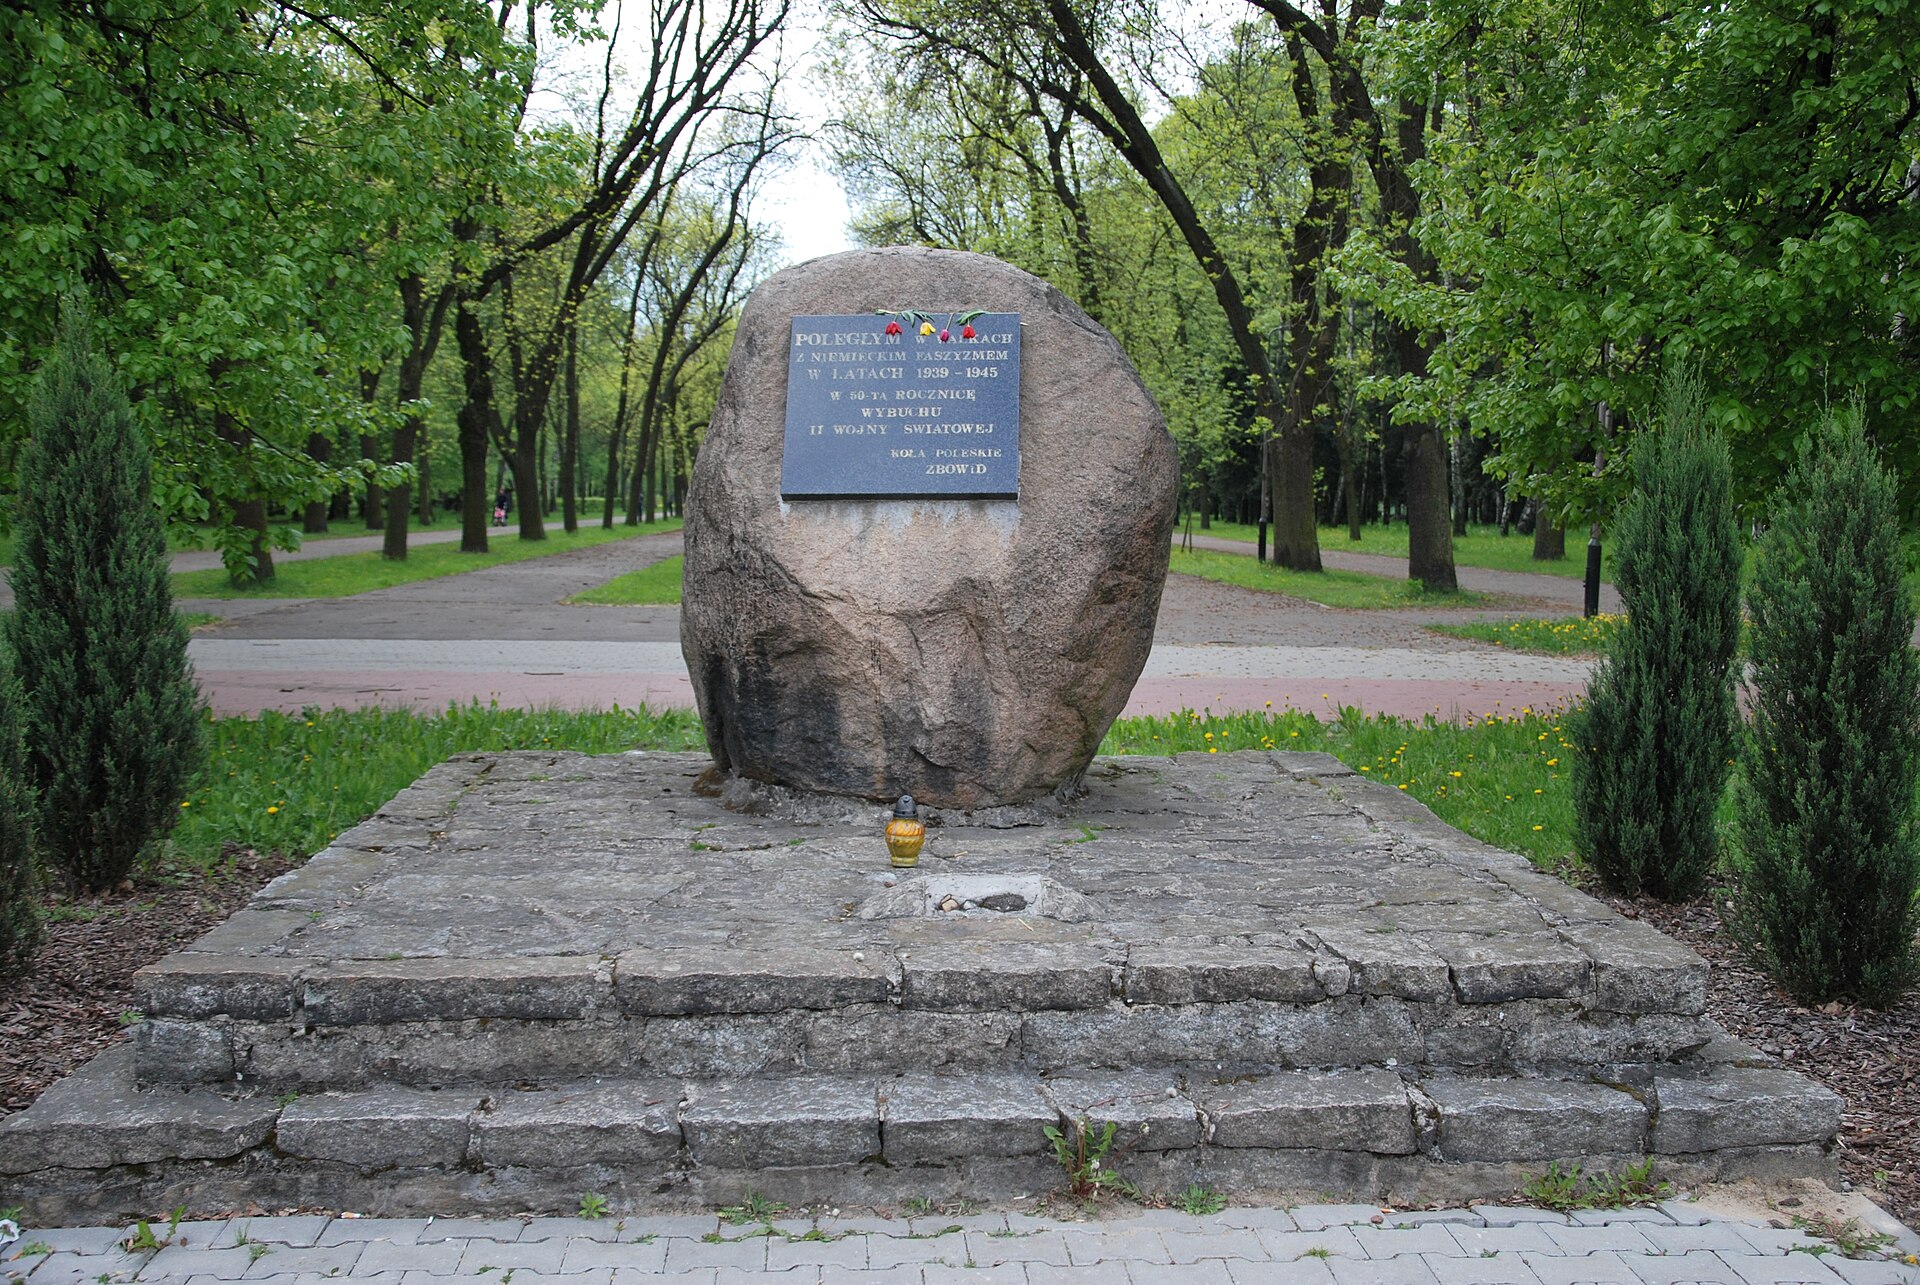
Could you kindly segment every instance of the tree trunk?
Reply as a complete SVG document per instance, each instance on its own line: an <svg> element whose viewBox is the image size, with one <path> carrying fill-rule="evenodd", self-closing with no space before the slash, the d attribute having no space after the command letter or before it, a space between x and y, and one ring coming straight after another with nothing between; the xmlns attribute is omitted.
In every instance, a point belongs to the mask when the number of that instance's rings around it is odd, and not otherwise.
<svg viewBox="0 0 1920 1285"><path fill-rule="evenodd" d="M432 526L434 514L434 501L431 478L431 454L429 441L424 433L420 445L418 465L419 471L417 496L418 500L417 517L423 528Z"/></svg>
<svg viewBox="0 0 1920 1285"><path fill-rule="evenodd" d="M268 535L268 518L265 498L254 496L230 501L232 525L248 534L249 572L244 576L231 577L236 585L242 587L263 585L274 579L275 572ZM251 451L251 435L224 410L215 410L214 415L215 434L239 455Z"/></svg>
<svg viewBox="0 0 1920 1285"><path fill-rule="evenodd" d="M425 423L418 408L423 389L426 366L432 355L435 337L430 331L425 283L419 275L410 275L398 282L404 321L410 337L407 353L400 363L395 402L404 415L394 433L392 460L395 465L411 464L425 433ZM382 555L388 560L405 561L408 551L408 530L414 498L411 488L402 486L389 492Z"/></svg>
<svg viewBox="0 0 1920 1285"><path fill-rule="evenodd" d="M1564 528L1549 521L1544 512L1540 512L1535 518L1532 559L1538 561L1564 561L1566 556Z"/></svg>
<svg viewBox="0 0 1920 1285"><path fill-rule="evenodd" d="M489 443L498 427L492 392L491 358L480 323L466 299L456 306L455 333L461 359L465 397L457 417L461 462L461 552L482 553L488 552L488 532L493 496L487 482L487 459Z"/></svg>
<svg viewBox="0 0 1920 1285"><path fill-rule="evenodd" d="M1453 511L1453 533L1455 537L1464 537L1468 531L1468 513L1469 499L1464 479L1463 455L1464 445L1461 435L1457 432L1453 435L1449 448L1449 479Z"/></svg>
<svg viewBox="0 0 1920 1285"><path fill-rule="evenodd" d="M386 521L383 539L382 557L390 560L405 561L408 550L408 534L413 498L411 488L397 487L386 493ZM394 431L393 463L411 463L417 442L424 426L418 416L410 414L404 417Z"/></svg>
<svg viewBox="0 0 1920 1285"><path fill-rule="evenodd" d="M577 469L580 429L577 360L578 322L567 331L564 384L565 405L564 428L560 448L561 502L564 532L571 534L577 532L579 527L577 507Z"/></svg>
<svg viewBox="0 0 1920 1285"><path fill-rule="evenodd" d="M328 515L333 496L329 496L321 500L311 501L305 505L303 513L303 532L310 535L327 533L328 527ZM308 437L307 454L317 462L324 464L330 461L332 446L331 439L322 434L314 433Z"/></svg>

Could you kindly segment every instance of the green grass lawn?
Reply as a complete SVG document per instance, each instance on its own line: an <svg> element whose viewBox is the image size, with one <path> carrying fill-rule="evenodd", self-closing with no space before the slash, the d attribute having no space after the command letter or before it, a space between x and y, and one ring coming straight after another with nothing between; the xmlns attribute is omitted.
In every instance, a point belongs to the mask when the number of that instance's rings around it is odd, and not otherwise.
<svg viewBox="0 0 1920 1285"><path fill-rule="evenodd" d="M1465 591L1450 594L1433 594L1411 581L1350 571L1294 572L1241 555L1201 549L1189 552L1175 548L1169 570L1246 588L1285 594L1334 607L1372 609L1427 605L1470 607L1485 604L1487 596Z"/></svg>
<svg viewBox="0 0 1920 1285"><path fill-rule="evenodd" d="M1530 619L1501 622L1472 622L1461 624L1430 624L1425 627L1432 632L1485 642L1515 651L1555 655L1589 655L1603 653L1625 621L1624 615L1602 613L1591 618Z"/></svg>
<svg viewBox="0 0 1920 1285"><path fill-rule="evenodd" d="M684 560L683 555L675 555L626 574L567 599L569 603L591 605L663 605L680 603Z"/></svg>
<svg viewBox="0 0 1920 1285"><path fill-rule="evenodd" d="M1568 557L1560 561L1540 562L1532 559L1532 538L1515 533L1501 538L1496 527L1470 526L1468 536L1454 538L1456 566L1547 574L1577 580L1584 579L1586 540L1577 534L1568 536ZM1347 551L1406 559L1409 554L1407 528L1403 522L1387 526L1365 525L1361 542L1352 542L1345 526L1319 528L1319 543L1322 551ZM1256 544L1257 527L1216 520L1211 528L1203 532L1195 521L1193 534ZM1612 546L1603 544L1603 578L1612 581ZM1175 532L1176 541L1186 529L1184 522Z"/></svg>
<svg viewBox="0 0 1920 1285"><path fill-rule="evenodd" d="M606 712L506 709L474 703L431 715L391 709L333 710L303 716L266 713L257 718L223 718L210 721L210 763L181 802L180 821L165 845L173 863L210 869L227 843L304 857L320 850L338 834L362 820L433 765L456 753L470 751L562 748L601 754L637 748L684 750L705 748L698 718L692 711L611 710Z"/></svg>
<svg viewBox="0 0 1920 1285"><path fill-rule="evenodd" d="M584 527L572 535L552 529L544 541L522 541L509 530L494 530L487 555L462 554L453 543L412 547L405 561L390 561L374 552L279 564L274 579L262 588L235 589L222 568L173 576L173 593L179 598L334 598L566 552L641 535L679 529L679 518L631 527L617 526L610 531L597 527Z"/></svg>
<svg viewBox="0 0 1920 1285"><path fill-rule="evenodd" d="M1226 752L1249 749L1317 750L1331 753L1369 779L1405 791L1434 810L1443 820L1488 843L1523 854L1541 868L1556 869L1573 860L1573 819L1567 778L1573 749L1564 734L1563 711L1554 709L1491 717L1456 725L1427 717L1419 721L1365 716L1349 709L1328 723L1297 711L1213 715L1208 711L1118 720L1102 744L1101 753Z"/></svg>
<svg viewBox="0 0 1920 1285"><path fill-rule="evenodd" d="M432 766L459 751L561 749L600 753L633 749L700 750L705 744L696 714L687 710L582 712L508 709L474 703L430 715L383 708L211 720L211 761L183 798L179 824L163 845L166 866L211 868L227 844L303 857L320 850ZM1407 791L1467 833L1526 855L1546 869L1566 863L1572 850L1572 820L1566 776L1570 753L1558 711L1532 712L1464 724L1362 717L1352 711L1329 723L1295 711L1222 715L1188 711L1171 717L1120 719L1101 746L1102 753L1156 754L1279 748L1329 751L1373 780Z"/></svg>

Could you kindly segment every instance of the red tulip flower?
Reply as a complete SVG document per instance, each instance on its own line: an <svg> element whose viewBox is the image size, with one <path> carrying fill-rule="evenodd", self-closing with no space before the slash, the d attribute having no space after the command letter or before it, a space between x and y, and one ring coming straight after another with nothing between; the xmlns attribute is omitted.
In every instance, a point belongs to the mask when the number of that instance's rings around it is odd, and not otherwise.
<svg viewBox="0 0 1920 1285"><path fill-rule="evenodd" d="M950 342L951 336L950 331L944 329L939 332L940 342L945 343Z"/></svg>
<svg viewBox="0 0 1920 1285"><path fill-rule="evenodd" d="M969 324L964 326L961 332L961 338L970 340L976 338L976 332L973 326Z"/></svg>
<svg viewBox="0 0 1920 1285"><path fill-rule="evenodd" d="M902 327L898 321L891 321L886 325L884 333L889 336L897 336L903 334Z"/></svg>

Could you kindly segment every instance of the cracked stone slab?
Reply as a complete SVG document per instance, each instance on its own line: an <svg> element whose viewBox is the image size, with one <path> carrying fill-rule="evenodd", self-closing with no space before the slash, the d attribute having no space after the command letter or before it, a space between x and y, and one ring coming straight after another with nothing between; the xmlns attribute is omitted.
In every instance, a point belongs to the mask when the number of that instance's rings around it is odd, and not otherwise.
<svg viewBox="0 0 1920 1285"><path fill-rule="evenodd" d="M342 961L309 972L304 979L302 1017L316 1025L379 1025L421 1020L516 1019L550 1020L587 1018L611 998L611 977L598 957L536 956L513 958L428 958Z"/></svg>
<svg viewBox="0 0 1920 1285"><path fill-rule="evenodd" d="M1263 1000L1311 1003L1327 997L1327 988L1315 968L1315 956L1304 948L1226 943L1201 944L1137 945L1128 952L1124 983L1127 1003L1180 1004Z"/></svg>
<svg viewBox="0 0 1920 1285"><path fill-rule="evenodd" d="M1425 935L1423 942L1448 962L1458 998L1464 1003L1485 1004L1532 998L1570 998L1585 995L1590 989L1593 964L1587 955L1551 933L1543 931L1534 935L1489 937L1470 933L1434 933Z"/></svg>
<svg viewBox="0 0 1920 1285"><path fill-rule="evenodd" d="M621 955L615 969L615 991L623 1012L647 1015L692 1015L776 1012L792 1009L818 1010L887 1002L900 988L899 967L891 951L879 948L831 950L762 945L749 949L698 945L682 949L643 948Z"/></svg>
<svg viewBox="0 0 1920 1285"><path fill-rule="evenodd" d="M1653 1084L1658 1108L1652 1131L1652 1150L1663 1155L1799 1143L1827 1144L1839 1131L1843 1102L1835 1093L1799 1074L1782 1069L1722 1066L1706 1077L1657 1076Z"/></svg>
<svg viewBox="0 0 1920 1285"><path fill-rule="evenodd" d="M235 1073L235 1052L230 1025L223 1022L194 1022L154 1017L136 1025L133 1042L136 1074L141 1083L212 1084L233 1080Z"/></svg>
<svg viewBox="0 0 1920 1285"><path fill-rule="evenodd" d="M123 1046L111 1049L45 1091L30 1108L0 1121L0 1173L25 1173L58 1167L97 1168L117 1164L142 1164L174 1159L222 1159L240 1154L266 1140L280 1111L271 1100L258 1097L231 1098L206 1089L138 1088L134 1082L132 1050Z"/></svg>
<svg viewBox="0 0 1920 1285"><path fill-rule="evenodd" d="M388 1086L362 1092L301 1095L281 1112L275 1136L282 1152L306 1159L335 1161L367 1168L402 1166L457 1166L466 1160L471 1133L471 1121L481 1104L479 1093L454 1090L439 1092Z"/></svg>
<svg viewBox="0 0 1920 1285"><path fill-rule="evenodd" d="M1424 1080L1419 1088L1437 1106L1437 1146L1447 1161L1494 1161L1572 1158L1594 1154L1643 1153L1646 1149L1648 1114L1646 1106L1625 1091L1604 1085L1571 1081L1447 1078Z"/></svg>
<svg viewBox="0 0 1920 1285"><path fill-rule="evenodd" d="M1141 1152L1182 1150L1200 1145L1203 1130L1195 1105L1182 1088L1186 1076L1168 1069L1058 1075L1044 1080L1043 1091L1061 1117L1069 1121L1084 1119L1097 1128L1112 1122L1116 1127L1114 1146Z"/></svg>
<svg viewBox="0 0 1920 1285"><path fill-rule="evenodd" d="M1406 1085L1398 1075L1384 1070L1339 1073L1292 1072L1195 1087L1193 1097L1207 1121L1210 1140L1218 1147L1353 1151L1387 1155L1410 1155L1416 1150L1412 1109Z"/></svg>
<svg viewBox="0 0 1920 1285"><path fill-rule="evenodd" d="M1359 925L1334 922L1322 915L1310 922L1310 930L1326 949L1347 962L1352 976L1352 988L1356 993L1421 1001L1437 1000L1452 997L1451 973L1446 961L1411 935L1402 932L1370 931Z"/></svg>
<svg viewBox="0 0 1920 1285"><path fill-rule="evenodd" d="M1693 1016L1705 1012L1709 971L1707 962L1694 952L1641 921L1621 919L1573 924L1559 929L1559 935L1593 960L1594 1007L1621 1013L1668 1012Z"/></svg>
<svg viewBox="0 0 1920 1285"><path fill-rule="evenodd" d="M219 1015L259 1021L288 1020L292 1015L297 999L299 981L306 972L318 966L320 961L293 958L214 954L192 951L173 954L137 970L133 979L133 1007L151 1017L202 1019Z"/></svg>
<svg viewBox="0 0 1920 1285"><path fill-rule="evenodd" d="M704 1168L727 1169L853 1164L881 1153L877 1084L870 1080L797 1074L779 1079L705 1083L689 1086L689 1096L679 1116L690 1159Z"/></svg>
<svg viewBox="0 0 1920 1285"><path fill-rule="evenodd" d="M882 1087L881 1128L883 1157L893 1164L944 1163L967 1157L999 1157L1046 1153L1051 1149L1043 1130L1058 1119L1043 1097L1037 1076L1001 1073L960 1076L910 1074Z"/></svg>
<svg viewBox="0 0 1920 1285"><path fill-rule="evenodd" d="M1038 1011L1105 1007L1112 995L1112 970L1105 953L1096 947L1072 945L1032 945L1016 943L975 944L967 943L917 944L901 956L904 975L902 1002L906 1007L950 1011L1002 1009Z"/></svg>
<svg viewBox="0 0 1920 1285"><path fill-rule="evenodd" d="M506 1091L492 1095L473 1121L473 1155L483 1165L557 1169L598 1163L613 1166L670 1158L678 1152L683 1141L678 1119L682 1088L675 1080L613 1081L535 1091Z"/></svg>

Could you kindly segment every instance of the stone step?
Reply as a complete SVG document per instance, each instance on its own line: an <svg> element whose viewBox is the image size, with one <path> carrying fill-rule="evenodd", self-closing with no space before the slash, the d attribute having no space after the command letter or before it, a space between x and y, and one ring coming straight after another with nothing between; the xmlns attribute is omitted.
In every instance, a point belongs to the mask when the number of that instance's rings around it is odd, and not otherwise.
<svg viewBox="0 0 1920 1285"><path fill-rule="evenodd" d="M1197 1066L1124 1071L1082 1066L1045 1076L1009 1072L866 1075L799 1074L741 1079L646 1077L514 1087L380 1088L289 1096L136 1086L129 1050L113 1050L0 1125L0 1169L40 1221L134 1217L184 1202L192 1210L313 1204L393 1215L571 1210L588 1190L633 1209L733 1199L753 1189L790 1201L899 1202L909 1198L989 1198L1048 1190L1065 1180L1047 1128L1071 1137L1084 1127L1097 1153L1111 1123L1102 1165L1149 1192L1178 1191L1194 1181L1225 1190L1331 1193L1396 1203L1504 1195L1557 1159L1612 1172L1650 1154L1660 1175L1682 1182L1785 1176L1831 1178L1841 1103L1832 1093L1785 1069L1696 1060L1630 1088L1583 1078L1526 1078L1368 1071L1266 1071L1225 1075Z"/></svg>
<svg viewBox="0 0 1920 1285"><path fill-rule="evenodd" d="M1641 923L1571 924L1535 944L1487 938L1447 943L1445 957L1409 934L1305 932L1250 939L1110 946L956 941L895 950L716 947L633 951L623 955L325 961L188 950L136 974L138 1075L154 1083L245 1082L276 1089L374 1084L502 1083L557 1075L729 1075L964 1068L1046 1071L1103 1057L1146 1063L1213 1062L1328 1069L1372 1064L1499 1073L1546 1071L1634 1079L1700 1049L1719 1033L1704 1017L1706 963Z"/></svg>

